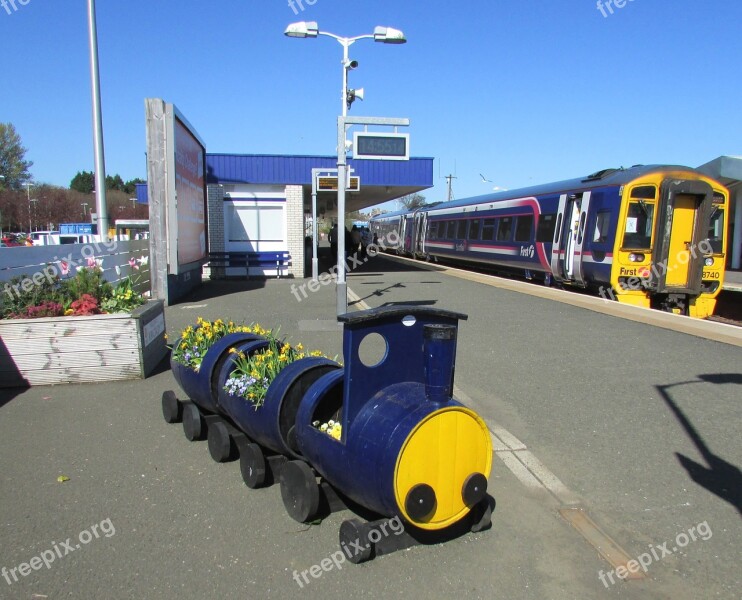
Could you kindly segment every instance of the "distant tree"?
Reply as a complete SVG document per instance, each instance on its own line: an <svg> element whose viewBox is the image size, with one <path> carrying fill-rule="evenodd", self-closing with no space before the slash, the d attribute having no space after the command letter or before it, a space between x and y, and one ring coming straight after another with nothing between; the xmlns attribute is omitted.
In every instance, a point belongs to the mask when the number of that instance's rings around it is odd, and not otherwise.
<svg viewBox="0 0 742 600"><path fill-rule="evenodd" d="M127 182L124 186L123 191L127 193L130 197L136 193L136 184L141 183L145 183L147 181L139 178L135 178Z"/></svg>
<svg viewBox="0 0 742 600"><path fill-rule="evenodd" d="M29 169L33 164L33 162L24 160L27 149L22 146L21 139L12 123L0 123L0 176L0 189L8 188L15 190L20 190L24 182L28 182L32 179Z"/></svg>
<svg viewBox="0 0 742 600"><path fill-rule="evenodd" d="M70 189L85 194L89 194L93 192L95 185L95 176L93 172L82 171L77 173L73 178L70 184Z"/></svg>
<svg viewBox="0 0 742 600"><path fill-rule="evenodd" d="M409 194L398 199L405 209L410 210L424 206L426 204L426 200L424 196L418 193L412 193L414 194Z"/></svg>
<svg viewBox="0 0 742 600"><path fill-rule="evenodd" d="M106 186L106 190L111 190L124 191L125 184L123 180L119 174L112 176L106 176L106 180L105 182Z"/></svg>

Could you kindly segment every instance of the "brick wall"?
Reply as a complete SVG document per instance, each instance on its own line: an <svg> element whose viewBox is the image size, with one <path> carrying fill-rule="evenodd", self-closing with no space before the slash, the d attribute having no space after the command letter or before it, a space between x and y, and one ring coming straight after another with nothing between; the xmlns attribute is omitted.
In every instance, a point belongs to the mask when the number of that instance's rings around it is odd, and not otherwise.
<svg viewBox="0 0 742 600"><path fill-rule="evenodd" d="M304 233L304 212L303 187L296 185L287 185L286 190L287 241L287 248L291 258L291 265L288 275L299 278L304 278L305 258Z"/></svg>
<svg viewBox="0 0 742 600"><path fill-rule="evenodd" d="M212 184L207 186L208 220L208 243L210 252L225 252L225 228L224 205L224 189L222 185L216 185ZM214 279L225 278L225 268L213 268L205 267L204 272L204 276Z"/></svg>

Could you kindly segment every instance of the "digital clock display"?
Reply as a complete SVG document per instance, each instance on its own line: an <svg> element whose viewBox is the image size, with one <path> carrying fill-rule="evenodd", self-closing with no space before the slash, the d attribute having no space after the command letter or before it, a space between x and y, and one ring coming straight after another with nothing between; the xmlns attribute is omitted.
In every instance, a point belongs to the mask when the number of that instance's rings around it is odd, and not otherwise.
<svg viewBox="0 0 742 600"><path fill-rule="evenodd" d="M409 138L407 134L382 134L354 133L354 158L371 158L393 160L407 160L409 157L409 150L408 146Z"/></svg>

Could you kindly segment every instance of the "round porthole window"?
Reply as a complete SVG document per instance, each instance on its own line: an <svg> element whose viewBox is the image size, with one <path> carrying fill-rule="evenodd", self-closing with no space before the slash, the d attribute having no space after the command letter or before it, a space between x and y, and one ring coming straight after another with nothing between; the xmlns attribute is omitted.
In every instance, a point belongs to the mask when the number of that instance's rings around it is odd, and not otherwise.
<svg viewBox="0 0 742 600"><path fill-rule="evenodd" d="M358 353L359 359L364 366L369 367L373 367L377 366L383 362L387 355L388 349L388 345L386 340L381 334L373 332L364 337L359 346Z"/></svg>

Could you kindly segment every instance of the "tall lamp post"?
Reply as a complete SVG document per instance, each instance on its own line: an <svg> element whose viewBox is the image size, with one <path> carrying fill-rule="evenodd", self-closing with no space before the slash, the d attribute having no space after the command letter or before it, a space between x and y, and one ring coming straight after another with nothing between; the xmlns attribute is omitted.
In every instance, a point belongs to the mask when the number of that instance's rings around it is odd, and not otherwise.
<svg viewBox="0 0 742 600"><path fill-rule="evenodd" d="M30 192L30 188L33 184L30 182L24 182L23 185L26 186L27 192L27 196L29 216L29 235L31 232L32 225L31 222L32 219L31 214L31 205Z"/></svg>
<svg viewBox="0 0 742 600"><path fill-rule="evenodd" d="M100 191L96 197L96 208L98 216L98 234L103 242L108 241L108 227L109 223L106 200L104 144L102 126L102 117L99 70L96 13L95 0L88 0L88 29L90 53L91 92L92 98L95 165L95 189Z"/></svg>
<svg viewBox="0 0 742 600"><path fill-rule="evenodd" d="M0 211L0 238L2 238L2 214ZM5 181L5 177L4 175L0 175L0 180Z"/></svg>
<svg viewBox="0 0 742 600"><path fill-rule="evenodd" d="M320 31L316 22L297 22L289 25L284 33L287 37L302 38L315 38L321 35L333 38L343 45L341 105L341 116L338 120L338 204L337 209L338 217L337 264L337 315L347 312L347 289L345 265L345 204L347 153L345 146L346 127L345 122L347 111L354 98L354 93L348 90L348 71L357 67L359 63L350 60L348 51L350 46L357 41L363 39L372 39L377 42L389 44L403 44L407 41L402 31L388 27L376 26L373 34L366 34L349 38L339 36L329 32ZM313 233L315 247L317 237L316 214L314 218Z"/></svg>

